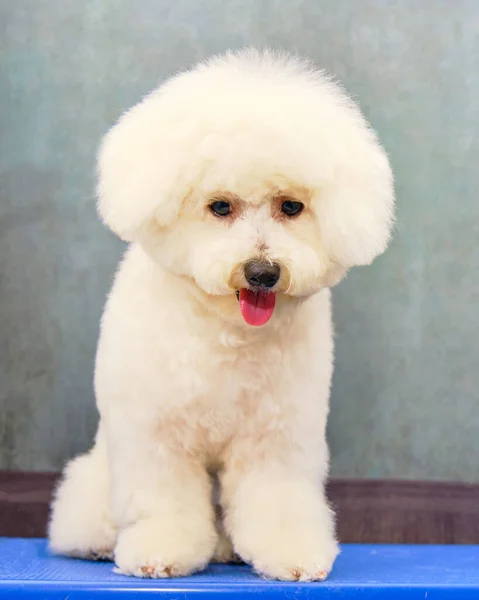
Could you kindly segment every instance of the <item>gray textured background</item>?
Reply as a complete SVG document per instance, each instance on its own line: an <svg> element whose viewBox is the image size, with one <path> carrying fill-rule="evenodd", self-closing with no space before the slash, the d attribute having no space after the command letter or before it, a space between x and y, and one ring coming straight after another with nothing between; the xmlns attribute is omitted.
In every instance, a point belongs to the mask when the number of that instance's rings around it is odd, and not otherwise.
<svg viewBox="0 0 479 600"><path fill-rule="evenodd" d="M355 271L336 291L337 365L329 429L335 476L437 478L479 481L479 241L479 2L475 0L176 0L176 4L166 0L0 0L0 283L0 468L58 469L66 458L90 445L96 422L91 381L98 322L105 296L122 247L97 221L92 199L94 155L100 136L120 113L165 76L213 52L248 45L270 45L309 54L319 64L334 71L358 99L390 152L398 184L398 232L391 250L371 268Z"/></svg>

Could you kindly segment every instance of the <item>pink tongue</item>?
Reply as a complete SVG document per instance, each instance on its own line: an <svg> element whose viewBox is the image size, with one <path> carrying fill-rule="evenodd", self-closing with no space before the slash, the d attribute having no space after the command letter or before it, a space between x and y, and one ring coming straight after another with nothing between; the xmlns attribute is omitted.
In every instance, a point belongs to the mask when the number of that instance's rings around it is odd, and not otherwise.
<svg viewBox="0 0 479 600"><path fill-rule="evenodd" d="M268 322L274 312L276 293L260 291L262 292L254 292L245 288L240 289L239 301L240 309L243 317L246 323L253 326L261 326Z"/></svg>

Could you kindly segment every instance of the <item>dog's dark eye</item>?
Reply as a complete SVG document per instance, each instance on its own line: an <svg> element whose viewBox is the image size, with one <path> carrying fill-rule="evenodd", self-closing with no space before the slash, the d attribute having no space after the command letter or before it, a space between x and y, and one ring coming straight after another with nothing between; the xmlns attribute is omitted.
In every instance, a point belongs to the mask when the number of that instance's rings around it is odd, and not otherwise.
<svg viewBox="0 0 479 600"><path fill-rule="evenodd" d="M304 208L304 204L300 202L291 200L285 200L282 204L281 208L281 212L290 217L296 216L300 214Z"/></svg>
<svg viewBox="0 0 479 600"><path fill-rule="evenodd" d="M220 216L226 216L230 214L231 212L231 206L229 202L219 200L210 204L210 209L215 215Z"/></svg>

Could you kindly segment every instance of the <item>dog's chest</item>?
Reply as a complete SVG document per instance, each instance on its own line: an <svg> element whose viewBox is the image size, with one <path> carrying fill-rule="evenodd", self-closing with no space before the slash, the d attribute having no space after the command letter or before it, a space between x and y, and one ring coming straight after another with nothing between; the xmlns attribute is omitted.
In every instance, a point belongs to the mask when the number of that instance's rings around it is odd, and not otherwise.
<svg viewBox="0 0 479 600"><path fill-rule="evenodd" d="M182 447L196 454L202 454L208 457L219 457L237 433L268 427L274 420L279 408L272 402L273 390L281 374L281 366L284 359L280 344L275 341L261 342L250 344L233 343L225 346L220 338L220 344L212 344L196 355L191 367L202 380L202 385L190 399L170 415L168 424L169 436L174 431Z"/></svg>

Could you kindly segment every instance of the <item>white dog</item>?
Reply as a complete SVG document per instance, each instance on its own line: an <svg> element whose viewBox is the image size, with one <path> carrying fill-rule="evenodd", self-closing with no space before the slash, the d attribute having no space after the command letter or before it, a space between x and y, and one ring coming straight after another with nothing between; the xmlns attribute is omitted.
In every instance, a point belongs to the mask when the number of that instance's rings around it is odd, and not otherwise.
<svg viewBox="0 0 479 600"><path fill-rule="evenodd" d="M99 152L99 211L107 226L131 244L117 273L102 321L95 373L96 396L101 419L93 450L69 463L54 500L49 534L52 551L87 558L113 557L121 573L144 577L182 576L204 568L211 560L230 560L234 553L268 578L308 581L325 579L338 552L333 515L323 492L329 461L325 435L333 360L333 340L329 288L337 284L351 266L368 264L387 247L393 215L393 184L388 158L357 107L329 77L296 58L245 50L216 58L166 82L123 116L106 136ZM217 482L221 514L215 512L212 496Z"/></svg>

